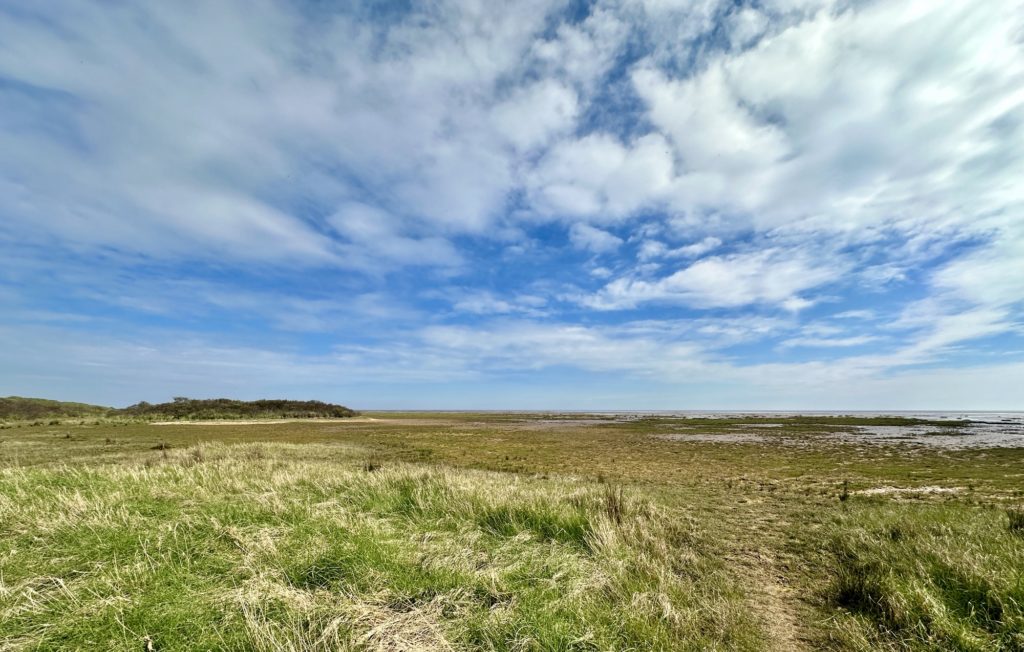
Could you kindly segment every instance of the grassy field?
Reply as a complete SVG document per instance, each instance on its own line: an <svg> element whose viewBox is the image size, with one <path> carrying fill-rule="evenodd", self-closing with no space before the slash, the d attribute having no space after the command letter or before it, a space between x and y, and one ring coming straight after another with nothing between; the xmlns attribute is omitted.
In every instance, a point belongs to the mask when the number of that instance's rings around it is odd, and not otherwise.
<svg viewBox="0 0 1024 652"><path fill-rule="evenodd" d="M8 423L0 429L0 650L617 650L1024 650L1024 449L943 450L918 446L863 444L833 436L865 423L900 425L906 421L850 418L618 419L580 415L387 413L335 420L240 424L165 424L95 419ZM948 432L959 424L918 424Z"/></svg>

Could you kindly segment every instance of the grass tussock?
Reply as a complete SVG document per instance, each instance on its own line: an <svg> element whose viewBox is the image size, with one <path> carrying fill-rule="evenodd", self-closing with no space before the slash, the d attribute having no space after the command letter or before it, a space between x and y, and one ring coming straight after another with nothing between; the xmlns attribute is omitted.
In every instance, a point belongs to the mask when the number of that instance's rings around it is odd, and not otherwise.
<svg viewBox="0 0 1024 652"><path fill-rule="evenodd" d="M0 472L0 603L0 647L18 650L104 649L137 651L150 639L156 649L323 650L369 649L446 650L762 649L764 636L735 579L720 562L713 540L692 521L621 489L597 484L392 463L367 473L363 456L344 461L312 461L296 454L297 445L264 444L160 449L154 464L110 464L93 468L9 468Z"/></svg>
<svg viewBox="0 0 1024 652"><path fill-rule="evenodd" d="M830 551L834 574L825 598L840 611L831 634L833 644L844 649L1003 651L1024 650L1024 548L1000 510L949 504L928 505L868 504L854 506L832 527Z"/></svg>
<svg viewBox="0 0 1024 652"><path fill-rule="evenodd" d="M1008 525L1010 532L1024 537L1024 506L1007 509Z"/></svg>

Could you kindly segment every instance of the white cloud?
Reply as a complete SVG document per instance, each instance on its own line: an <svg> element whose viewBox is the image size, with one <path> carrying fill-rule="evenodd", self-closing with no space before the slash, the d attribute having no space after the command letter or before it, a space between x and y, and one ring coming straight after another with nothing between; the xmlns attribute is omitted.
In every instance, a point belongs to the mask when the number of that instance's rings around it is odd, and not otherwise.
<svg viewBox="0 0 1024 652"><path fill-rule="evenodd" d="M850 310L841 312L833 315L834 318L839 319L868 320L873 319L877 316L875 311L867 309L859 309L857 310Z"/></svg>
<svg viewBox="0 0 1024 652"><path fill-rule="evenodd" d="M553 38L535 40L530 52L540 61L549 72L565 79L584 89L591 89L608 70L630 32L632 26L616 13L616 7L596 8L580 25L560 24Z"/></svg>
<svg viewBox="0 0 1024 652"><path fill-rule="evenodd" d="M402 265L457 265L462 261L454 248L446 239L438 237L413 238L401 235L401 221L376 207L356 202L341 204L335 213L326 219L328 224L338 233L346 238L350 244L338 247L348 265L371 270L380 265L381 260Z"/></svg>
<svg viewBox="0 0 1024 652"><path fill-rule="evenodd" d="M644 261L659 258L694 258L699 257L719 247L724 243L718 237L709 236L692 244L679 247L671 248L663 242L655 240L644 240L641 244L638 254L639 260Z"/></svg>
<svg viewBox="0 0 1024 652"><path fill-rule="evenodd" d="M39 21L0 16L0 73L36 91L5 90L5 100L23 122L0 133L0 173L6 214L37 242L52 235L79 246L109 246L161 256L211 255L338 264L351 256L323 233L318 215L333 215L344 202L363 201L402 218L397 236L415 239L464 233L488 234L516 219L503 214L510 193L525 192L524 216L613 222L649 209L682 211L699 223L712 210L720 230L698 236L728 238L733 221L768 229L841 232L849 239L876 237L879 229L939 242L970 236L1001 237L1024 201L1016 179L1024 175L1017 108L1024 99L1024 67L1014 1L873 4L834 8L831 3L775 2L730 11L718 2L647 2L643 8L604 3L579 23L549 25L558 3L444 4L383 24L324 11L313 18L273 3L219 3L186 13L176 4L142 9L63 7ZM587 111L600 110L601 77L611 70L625 43L642 35L652 51L628 76L646 107L646 120L628 137L601 130L573 137ZM714 28L722 20L736 43L758 43L742 52L698 46L696 68L678 69L695 37ZM296 214L295 198L318 208Z"/></svg>
<svg viewBox="0 0 1024 652"><path fill-rule="evenodd" d="M645 68L637 70L633 77L636 90L648 105L650 118L661 131L669 135L682 160L684 173L738 175L771 166L788 155L790 150L783 131L775 125L759 120L737 101L722 66L713 66L704 73L683 81L673 81L656 69Z"/></svg>
<svg viewBox="0 0 1024 652"><path fill-rule="evenodd" d="M749 45L764 33L769 24L769 19L761 12L751 7L744 7L731 15L727 21L731 29L729 33L730 42L733 48L741 48Z"/></svg>
<svg viewBox="0 0 1024 652"><path fill-rule="evenodd" d="M594 134L578 140L565 141L554 147L529 175L527 183L534 205L541 213L554 217L588 217L596 222L609 222L631 216L638 209L657 202L662 193L668 189L672 176L673 162L669 147L664 138L656 134L646 135L627 145L608 135Z"/></svg>
<svg viewBox="0 0 1024 652"><path fill-rule="evenodd" d="M584 223L574 223L569 232L570 240L574 247L598 253L606 253L616 250L623 244L623 240L613 234Z"/></svg>
<svg viewBox="0 0 1024 652"><path fill-rule="evenodd" d="M668 372L679 373L684 369L702 367L702 353L699 347L686 343L661 341L613 334L601 329L565 324L543 324L517 321L476 328L441 326L426 329L422 335L425 345L448 351L456 351L486 367L506 369L542 369L557 365L567 365L591 371L626 371L642 375Z"/></svg>
<svg viewBox="0 0 1024 652"><path fill-rule="evenodd" d="M784 305L788 309L805 307L806 302L798 297L800 293L836 280L842 276L846 264L838 260L827 266L816 265L814 261L800 253L769 249L752 253L734 254L706 258L668 276L654 280L626 277L612 281L596 294L582 299L586 304L599 309L624 309L651 302L676 303L700 307L734 307L760 303ZM797 299L799 304L787 303Z"/></svg>
<svg viewBox="0 0 1024 652"><path fill-rule="evenodd" d="M643 261L647 261L665 256L669 248L662 242L655 240L643 240L639 248L637 255L639 260Z"/></svg>
<svg viewBox="0 0 1024 652"><path fill-rule="evenodd" d="M906 239L906 251L893 246L892 259L913 265L921 258L907 256L911 248L936 250L967 238L1003 241L1013 238L1012 226L1024 205L1024 191L1016 179L1024 176L1024 134L1018 114L1024 99L1024 55L1019 37L1023 19L1015 2L978 3L961 0L935 4L906 2L874 3L839 10L806 8L802 18L788 19L749 50L711 54L702 70L675 76L653 62L635 69L632 79L655 127L670 138L681 165L668 190L658 192L673 209L700 216L711 210L741 228L818 235L831 232L851 243L869 243L884 234ZM1011 256L999 254L990 266L1012 277ZM882 264L874 271L898 278L902 270ZM720 233L729 234L729 224L721 224ZM771 12L797 10L775 6Z"/></svg>
<svg viewBox="0 0 1024 652"><path fill-rule="evenodd" d="M694 257L698 257L719 247L723 244L722 240L716 237L709 236L698 242L675 249L681 256Z"/></svg>
<svg viewBox="0 0 1024 652"><path fill-rule="evenodd" d="M448 294L454 309L458 312L476 315L496 315L519 314L533 316L539 316L544 314L544 308L548 301L544 298L531 295L520 295L506 299L498 298L494 293L487 291L453 291Z"/></svg>
<svg viewBox="0 0 1024 652"><path fill-rule="evenodd" d="M578 111L578 105L576 95L572 90L553 80L544 80L521 90L494 109L494 119L497 127L504 136L519 149L530 149L547 143L553 134L561 133L574 125Z"/></svg>
<svg viewBox="0 0 1024 652"><path fill-rule="evenodd" d="M812 306L816 303L816 301L797 296L792 296L785 299L779 305L786 310L794 313L799 312Z"/></svg>
<svg viewBox="0 0 1024 652"><path fill-rule="evenodd" d="M1017 378L1024 378L1024 365L1017 363L977 364L967 368L938 367L915 371L914 365L935 361L934 355L958 337L971 336L979 331L958 325L928 348L912 345L888 355L872 354L801 363L744 363L716 353L714 349L777 334L792 327L785 321L746 317L726 320L634 322L615 327L517 320L487 322L474 326L431 325L415 333L381 333L380 343L348 343L331 350L312 353L241 346L153 328L143 338L81 333L62 327L38 326L28 332L0 326L0 335L22 344L0 352L0 362L8 372L0 382L9 394L16 390L118 404L181 394L206 395L318 397L350 403L357 407L396 407L413 399L381 399L380 383L432 383L431 387L466 381L482 387L510 372L538 373L566 366L594 373L605 384L612 382L646 399L641 405L624 393L604 408L712 408L717 407L851 409L996 409L1014 405ZM554 404L525 404L519 389L491 400L489 407L560 407ZM45 375L40 373L34 361L42 348L54 355Z"/></svg>
<svg viewBox="0 0 1024 652"><path fill-rule="evenodd" d="M911 359L917 356L933 356L956 344L1006 332L1020 326L1012 321L1006 311L987 308L975 308L951 313L938 312L927 315L927 325L923 330L924 335L901 353Z"/></svg>
<svg viewBox="0 0 1024 652"><path fill-rule="evenodd" d="M1014 229L1002 233L1000 239L992 245L955 260L938 270L933 279L935 286L941 290L953 293L962 299L992 306L1007 306L1024 302L1024 221L1020 221Z"/></svg>
<svg viewBox="0 0 1024 652"><path fill-rule="evenodd" d="M810 337L804 337L788 339L781 344L785 348L791 348L795 347L812 348L851 347L859 346L876 341L880 338L869 335L857 335L859 336L839 337L822 337L818 338Z"/></svg>
<svg viewBox="0 0 1024 652"><path fill-rule="evenodd" d="M313 19L294 8L267 2L222 2L215 5L127 7L51 6L44 17L0 11L0 73L15 83L3 89L9 108L1 119L21 121L17 128L0 130L0 175L5 187L3 211L35 240L54 237L78 246L116 248L164 257L221 256L341 264L350 256L320 231L316 213L331 215L343 202L367 201L395 215L421 220L440 236L453 232L478 232L494 223L513 184L516 155L506 146L533 147L572 125L577 111L574 92L549 79L511 91L509 105L496 105L499 84L520 83L523 62L554 6L533 1L503 8L465 3L442 6L387 26L323 10ZM305 206L296 214L296 198Z"/></svg>

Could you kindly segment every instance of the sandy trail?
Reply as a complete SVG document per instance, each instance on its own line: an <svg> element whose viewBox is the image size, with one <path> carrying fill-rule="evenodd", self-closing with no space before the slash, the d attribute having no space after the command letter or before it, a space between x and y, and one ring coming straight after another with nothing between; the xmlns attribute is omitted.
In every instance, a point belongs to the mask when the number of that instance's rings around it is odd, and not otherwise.
<svg viewBox="0 0 1024 652"><path fill-rule="evenodd" d="M756 581L751 586L760 615L768 630L774 646L772 649L782 652L790 652L809 649L806 640L798 605L798 599L776 560L763 550L753 554L752 572L751 577Z"/></svg>
<svg viewBox="0 0 1024 652"><path fill-rule="evenodd" d="M285 423L307 422L312 423L357 423L380 422L380 419L368 417L350 417L337 419L321 418L268 419L234 420L187 420L151 422L151 425L161 426L180 425L197 425L201 426L220 425L228 426L249 425L269 425Z"/></svg>

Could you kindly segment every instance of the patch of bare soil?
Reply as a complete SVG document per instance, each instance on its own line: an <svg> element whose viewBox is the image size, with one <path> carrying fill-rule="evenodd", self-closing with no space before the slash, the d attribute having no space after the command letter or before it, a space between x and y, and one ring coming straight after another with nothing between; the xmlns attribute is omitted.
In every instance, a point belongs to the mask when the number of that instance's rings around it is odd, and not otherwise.
<svg viewBox="0 0 1024 652"><path fill-rule="evenodd" d="M790 523L769 504L764 504L752 510L749 504L740 509L727 509L720 516L731 525L726 529L734 532L723 539L727 550L725 556L740 575L740 583L748 592L749 607L761 622L771 643L765 649L774 652L800 652L813 649L811 643L813 637L808 626L813 620L813 608L796 588L794 573L800 573L798 562L783 552L782 535Z"/></svg>
<svg viewBox="0 0 1024 652"><path fill-rule="evenodd" d="M883 486L855 491L850 493L862 495L892 495L915 494L930 494L959 493L963 491L964 487L950 487L934 486L912 487L903 487Z"/></svg>

